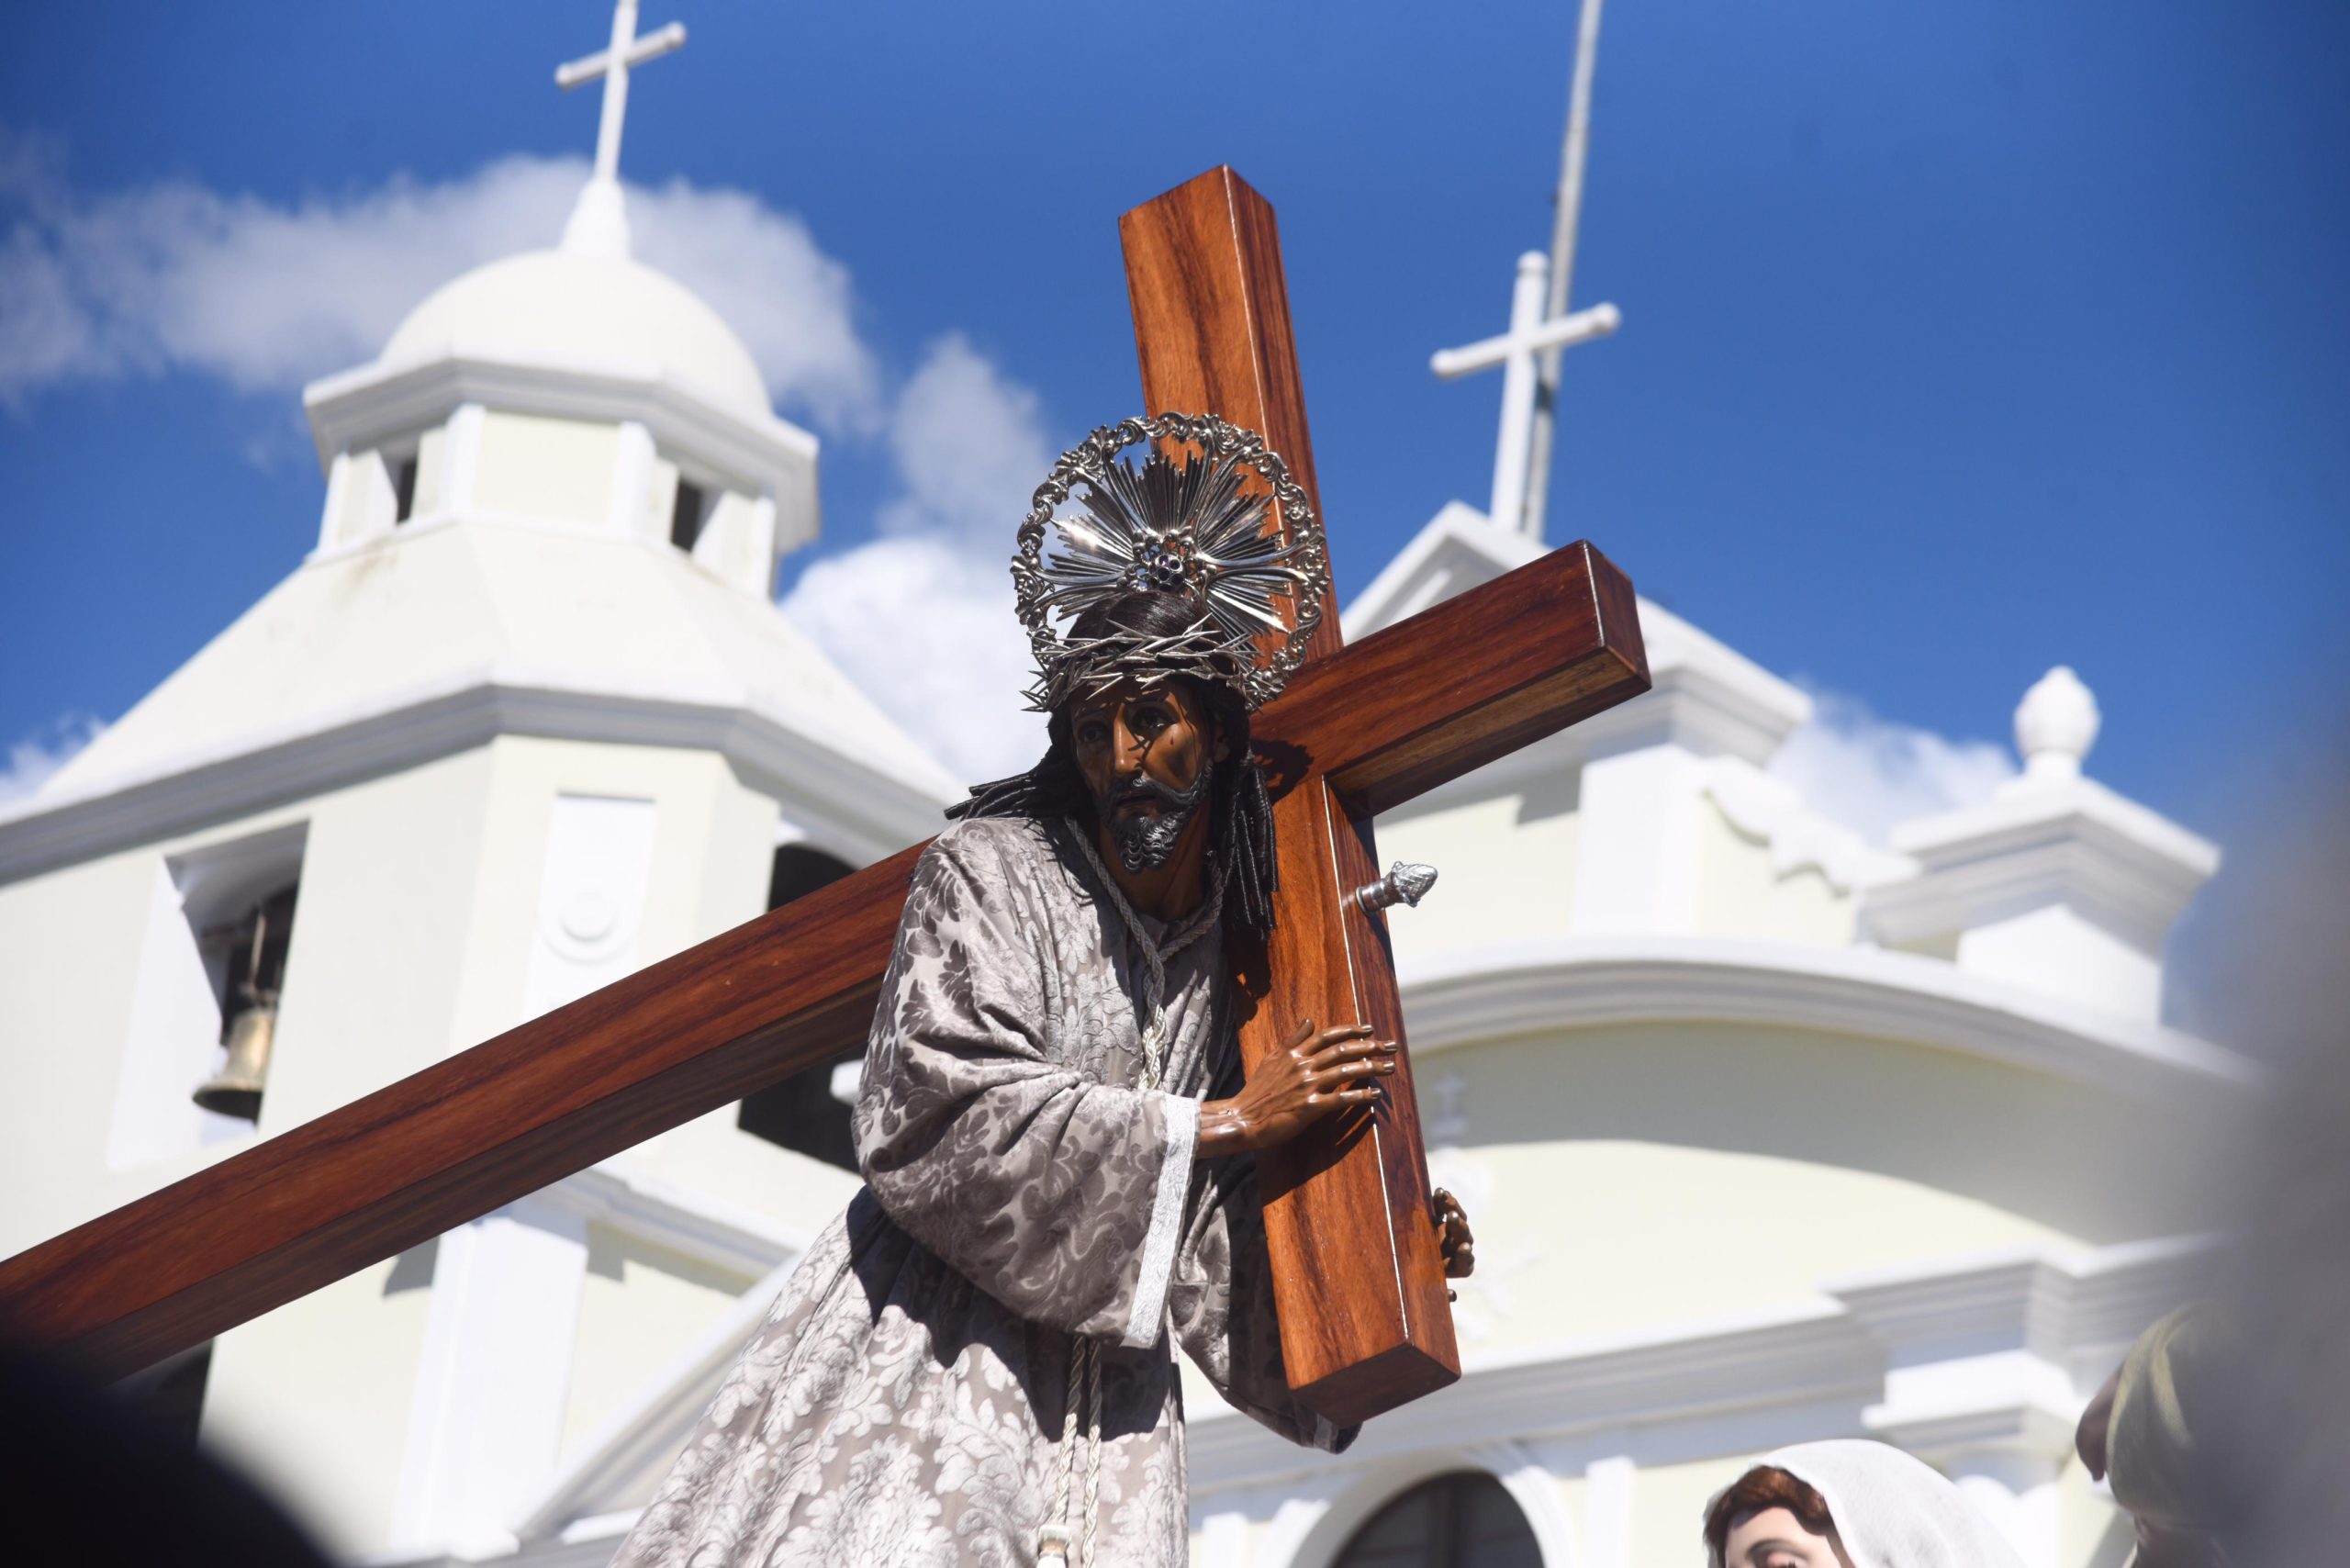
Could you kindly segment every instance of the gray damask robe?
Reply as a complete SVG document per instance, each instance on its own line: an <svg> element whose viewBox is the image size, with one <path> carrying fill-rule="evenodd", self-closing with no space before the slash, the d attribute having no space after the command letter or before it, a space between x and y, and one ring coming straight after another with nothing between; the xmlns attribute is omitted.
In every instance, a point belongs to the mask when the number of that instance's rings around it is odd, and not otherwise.
<svg viewBox="0 0 2350 1568"><path fill-rule="evenodd" d="M1169 1058L1162 1090L1143 1089L1136 1008L1142 964L1062 825L995 818L950 827L919 861L878 1007L853 1130L867 1185L813 1246L730 1375L616 1562L630 1568L1006 1568L1031 1563L1058 1483L1073 1333L1094 1337L1102 1353L1102 1436L1096 1564L1170 1568L1188 1560L1181 1399L1168 1332L1231 1402L1292 1440L1335 1449L1350 1437L1294 1402L1283 1377L1251 1156L1193 1163L1199 1100L1237 1091L1220 933L1214 928L1168 963ZM1083 1495L1087 1455L1080 1439L1074 1489Z"/></svg>

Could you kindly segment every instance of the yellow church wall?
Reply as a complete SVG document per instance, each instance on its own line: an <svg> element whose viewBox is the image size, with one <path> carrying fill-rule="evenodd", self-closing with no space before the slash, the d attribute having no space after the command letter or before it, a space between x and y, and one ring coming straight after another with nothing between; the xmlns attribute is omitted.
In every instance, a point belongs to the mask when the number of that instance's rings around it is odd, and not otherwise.
<svg viewBox="0 0 2350 1568"><path fill-rule="evenodd" d="M254 1320L216 1340L206 1395L202 1440L235 1460L314 1532L329 1554L346 1561L381 1549L390 1529L415 1378L431 1302L431 1245L370 1267Z"/></svg>
<svg viewBox="0 0 2350 1568"><path fill-rule="evenodd" d="M668 540L674 513L677 489L681 475L674 458L657 452L651 465L642 529L647 537Z"/></svg>
<svg viewBox="0 0 2350 1568"><path fill-rule="evenodd" d="M89 1219L251 1144L242 1136L109 1170L108 1136L128 1059L130 1000L147 957L148 905L159 873L170 861L304 825L301 886L260 1135L279 1133L401 1075L414 1042L446 1037L450 992L465 936L461 920L397 918L399 911L462 909L476 851L471 806L484 761L471 753L0 888L0 930L11 942L11 982L0 988L0 1038L48 1040L52 1049L23 1055L29 1103L50 1106L41 1115L12 1117L0 1146L0 1232L14 1248Z"/></svg>
<svg viewBox="0 0 2350 1568"><path fill-rule="evenodd" d="M862 1182L855 1174L742 1132L736 1125L737 1107L731 1103L635 1147L625 1157L639 1170L699 1192L718 1193L811 1239L843 1210Z"/></svg>
<svg viewBox="0 0 2350 1568"><path fill-rule="evenodd" d="M152 1166L106 1171L106 1150L125 1058L133 993L161 854L151 849L118 855L0 887L0 951L9 956L6 983L0 983L0 1033L12 1081L0 1156L0 1253L4 1256L199 1167L207 1158L200 1150Z"/></svg>
<svg viewBox="0 0 2350 1568"><path fill-rule="evenodd" d="M303 808L309 825L277 1046L263 1111L263 1133L282 1131L399 1078L444 1054L453 1033L454 994L466 958L468 895L486 845L481 803L491 769L488 755L476 750L328 795ZM332 1284L224 1335L217 1343L206 1402L205 1435L251 1455L340 1552L378 1550L389 1527L430 1298L430 1248Z"/></svg>
<svg viewBox="0 0 2350 1568"><path fill-rule="evenodd" d="M656 812L648 880L637 924L636 959L641 968L762 912L774 831L775 804L741 785L722 759L705 753L509 736L491 743L494 768L485 794L483 844L469 902L476 915L451 1049L486 1039L525 1020L527 980L544 872L550 817L557 796L576 795L651 801Z"/></svg>
<svg viewBox="0 0 2350 1568"><path fill-rule="evenodd" d="M416 456L417 467L410 516L423 517L440 509L442 503L447 437L446 426L435 425L425 430L419 435Z"/></svg>
<svg viewBox="0 0 2350 1568"><path fill-rule="evenodd" d="M526 984L544 868L549 814L560 794L651 800L657 812L650 874L638 926L637 964L650 964L764 913L778 812L775 801L744 785L721 758L702 753L507 736L490 747L496 758L474 901L475 926L451 1050L478 1042L524 1021ZM722 1193L787 1226L812 1233L845 1204L856 1182L847 1174L739 1132L731 1104L634 1147L624 1157L643 1170L704 1192Z"/></svg>
<svg viewBox="0 0 2350 1568"><path fill-rule="evenodd" d="M646 963L757 913L763 906L777 809L712 756L664 750L510 739L339 791L0 889L0 927L17 976L54 977L54 982L0 986L0 1038L52 1040L54 1049L18 1056L27 1098L54 1112L12 1119L0 1146L0 1231L10 1251L119 1204L252 1141L245 1137L113 1173L104 1167L125 1026L158 873L169 857L307 823L299 903L263 1130L279 1132L518 1023L553 800L563 791L648 798L658 811L638 957ZM379 1550L390 1526L426 1313L431 1267L386 1263L298 1300L221 1338L207 1384L206 1440L235 1445L341 1553ZM719 1280L687 1260L631 1255L606 1243L584 1286L580 1383L567 1418L576 1437L709 1322L749 1281ZM844 1203L854 1179L736 1132L732 1106L665 1136L675 1149L651 1162L802 1230L814 1230Z"/></svg>
<svg viewBox="0 0 2350 1568"><path fill-rule="evenodd" d="M766 551L755 527L755 500L738 490L721 490L712 502L704 532L708 543L697 545L696 557L705 559L710 569L730 581L751 581L767 566Z"/></svg>
<svg viewBox="0 0 2350 1568"><path fill-rule="evenodd" d="M1484 1355L1596 1335L1655 1330L1818 1300L1822 1277L1933 1256L2071 1238L1992 1207L1893 1178L1779 1158L1621 1141L1485 1148L1470 1158L1485 1167L1472 1215L1478 1238L1479 1274L1462 1286L1459 1314L1467 1354Z"/></svg>
<svg viewBox="0 0 2350 1568"><path fill-rule="evenodd" d="M276 1046L260 1126L264 1136L285 1130L380 1088L445 1055L453 1033L454 992L467 960L469 890L487 844L480 802L490 769L486 753L464 753L325 797L313 804Z"/></svg>
<svg viewBox="0 0 2350 1568"><path fill-rule="evenodd" d="M484 510L561 521L601 522L609 519L621 439L617 426L491 409L484 417L474 490L474 503Z"/></svg>
<svg viewBox="0 0 2350 1568"><path fill-rule="evenodd" d="M711 1267L599 1224L589 1226L587 1272L582 1288L572 1381L565 1406L559 1452L566 1456L622 1403L655 1378L752 1284L754 1280Z"/></svg>
<svg viewBox="0 0 2350 1568"><path fill-rule="evenodd" d="M1551 1491L1558 1498L1579 1540L1589 1540L1589 1485L1579 1473L1552 1478L1550 1484Z"/></svg>
<svg viewBox="0 0 2350 1568"><path fill-rule="evenodd" d="M2194 1230L2207 1216L2188 1211L2160 1179L2168 1131L2154 1113L2041 1074L1910 1045L1758 1026L1657 1025L1600 1028L1432 1053L1416 1064L1425 1099L1449 1076L1462 1126L1440 1133L1431 1166L1469 1204L1479 1238L1480 1272L1462 1290L1459 1316L1472 1356L1596 1334L1651 1329L1816 1300L1822 1277L2014 1244L2091 1245Z"/></svg>
<svg viewBox="0 0 2350 1568"><path fill-rule="evenodd" d="M1744 1473L1751 1461L1741 1457L1641 1467L1634 1474L1628 1526L1628 1568L1699 1568L1706 1559L1701 1532L1705 1508L1712 1495Z"/></svg>
<svg viewBox="0 0 2350 1568"><path fill-rule="evenodd" d="M774 800L744 784L730 767L714 759L716 775L712 780L710 823L699 884L699 898L686 913L688 943L700 941L765 913L772 873L772 856L779 812Z"/></svg>
<svg viewBox="0 0 2350 1568"><path fill-rule="evenodd" d="M2188 1198L2167 1181L2187 1128L2163 1107L2047 1072L1919 1044L1766 1025L1660 1023L1596 1026L1429 1054L1422 1072L1461 1072L1468 1147L1614 1139L1771 1157L1886 1177L1982 1203L2093 1246L2173 1233L2193 1218Z"/></svg>
<svg viewBox="0 0 2350 1568"><path fill-rule="evenodd" d="M2085 1467L2076 1458L2068 1458L2058 1484L2060 1562L2087 1568L2123 1568L2134 1548L2134 1529L2128 1517L2095 1488Z"/></svg>
<svg viewBox="0 0 2350 1568"><path fill-rule="evenodd" d="M1546 780L1530 790L1379 820L1376 829L1382 865L1402 858L1437 866L1440 879L1422 906L1395 913L1390 923L1399 961L1496 944L1568 934L1578 824L1572 779Z"/></svg>
<svg viewBox="0 0 2350 1568"><path fill-rule="evenodd" d="M1784 874L1774 871L1768 842L1740 831L1709 798L1698 805L1698 871L1694 926L1698 933L1841 947L1850 946L1855 924L1851 896L1837 891L1817 867L1807 867Z"/></svg>
<svg viewBox="0 0 2350 1568"><path fill-rule="evenodd" d="M380 448L369 448L347 454L344 480L328 538L335 544L352 543L392 520L386 499L390 491L390 469L386 455Z"/></svg>

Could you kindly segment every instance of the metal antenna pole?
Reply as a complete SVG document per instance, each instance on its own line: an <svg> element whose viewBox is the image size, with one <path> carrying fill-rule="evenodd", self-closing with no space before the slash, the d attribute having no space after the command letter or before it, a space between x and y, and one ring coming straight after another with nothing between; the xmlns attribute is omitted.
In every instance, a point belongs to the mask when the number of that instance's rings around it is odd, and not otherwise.
<svg viewBox="0 0 2350 1568"><path fill-rule="evenodd" d="M1556 319L1568 310L1575 255L1602 0L1583 0L1554 218L1546 319ZM1551 348L1540 354L1539 386L1528 454L1529 465L1523 520L1494 520L1505 527L1516 525L1539 543L1543 540L1562 349Z"/></svg>

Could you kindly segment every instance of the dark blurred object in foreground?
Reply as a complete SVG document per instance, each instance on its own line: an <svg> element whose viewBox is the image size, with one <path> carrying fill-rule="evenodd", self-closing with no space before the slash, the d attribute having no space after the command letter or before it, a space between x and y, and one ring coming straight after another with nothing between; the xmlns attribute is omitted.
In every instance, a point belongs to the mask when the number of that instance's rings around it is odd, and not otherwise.
<svg viewBox="0 0 2350 1568"><path fill-rule="evenodd" d="M192 1449L186 1430L47 1367L12 1348L0 1347L0 1516L8 1519L0 1562L92 1568L154 1568L157 1564L235 1565L239 1568L326 1568L327 1559L252 1484Z"/></svg>
<svg viewBox="0 0 2350 1568"><path fill-rule="evenodd" d="M2079 1446L2093 1473L2109 1466L2116 1499L2139 1521L2142 1568L2193 1568L2216 1561L2236 1568L2288 1568L2350 1561L2350 745L2337 745L2322 764L2273 788L2302 809L2279 812L2260 837L2238 849L2242 886L2226 929L2214 1000L2228 1016L2227 1037L2266 1063L2274 1076L2231 1172L2232 1226L2211 1297L2155 1324L2084 1418Z"/></svg>

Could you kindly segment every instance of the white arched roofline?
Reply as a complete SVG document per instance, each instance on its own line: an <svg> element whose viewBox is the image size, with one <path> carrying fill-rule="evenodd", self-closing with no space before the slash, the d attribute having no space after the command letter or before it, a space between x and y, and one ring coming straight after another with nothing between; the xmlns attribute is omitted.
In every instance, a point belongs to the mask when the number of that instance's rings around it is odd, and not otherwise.
<svg viewBox="0 0 2350 1568"><path fill-rule="evenodd" d="M859 865L881 858L938 829L957 790L934 766L912 778L906 755L883 753L822 718L725 681L645 678L622 690L610 679L586 679L565 671L500 662L427 681L294 723L271 726L58 794L38 796L0 812L0 883L307 799L512 736L707 750L726 757L755 787L774 791L811 842Z"/></svg>
<svg viewBox="0 0 2350 1568"><path fill-rule="evenodd" d="M2143 1098L2212 1087L2243 1088L2256 1081L2253 1066L2239 1056L2173 1029L2097 1012L1968 972L1938 959L1870 947L1820 947L1721 937L1648 935L1551 938L1404 960L1398 969L1415 1055L1525 1036L1609 1025L1693 1022L1792 1026L1843 1036L1897 1040L1969 1055Z"/></svg>

